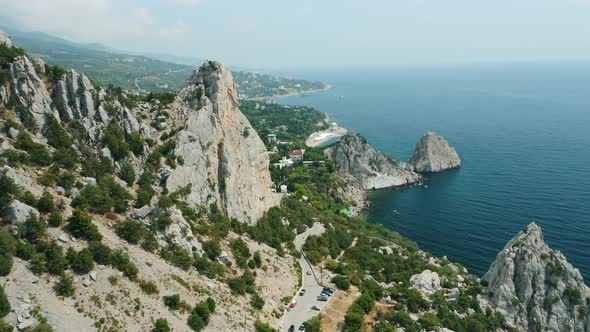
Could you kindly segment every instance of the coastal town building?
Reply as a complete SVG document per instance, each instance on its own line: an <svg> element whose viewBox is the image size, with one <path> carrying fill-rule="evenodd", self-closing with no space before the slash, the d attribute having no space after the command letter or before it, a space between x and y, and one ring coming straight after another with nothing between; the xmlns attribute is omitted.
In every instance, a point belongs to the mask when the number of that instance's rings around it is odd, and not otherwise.
<svg viewBox="0 0 590 332"><path fill-rule="evenodd" d="M279 162L273 164L274 167L279 167L277 168L281 169L285 167L289 167L293 165L294 163L295 162L291 159L286 157L284 157L280 159Z"/></svg>
<svg viewBox="0 0 590 332"><path fill-rule="evenodd" d="M299 162L303 161L303 159L305 151L304 149L298 149L296 150L292 150L288 152L289 158L293 160L295 162Z"/></svg>
<svg viewBox="0 0 590 332"><path fill-rule="evenodd" d="M276 134L268 134L267 136L267 140L270 144L271 143L277 142L277 138Z"/></svg>

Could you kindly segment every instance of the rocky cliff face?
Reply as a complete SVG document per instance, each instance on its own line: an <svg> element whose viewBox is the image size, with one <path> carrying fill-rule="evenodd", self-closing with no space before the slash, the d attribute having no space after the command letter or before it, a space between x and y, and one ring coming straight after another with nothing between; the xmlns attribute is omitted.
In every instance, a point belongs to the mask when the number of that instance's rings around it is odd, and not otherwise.
<svg viewBox="0 0 590 332"><path fill-rule="evenodd" d="M572 266L560 252L551 249L545 244L540 227L533 222L511 240L500 253L482 280L488 285L486 301L504 314L509 325L529 331L590 331L590 292L579 271Z"/></svg>
<svg viewBox="0 0 590 332"><path fill-rule="evenodd" d="M172 171L166 182L166 188L172 192L190 184L192 189L187 197L188 202L195 205L217 204L229 216L244 222L253 223L268 209L278 203L278 197L270 191L272 183L268 169L269 159L264 145L248 121L238 108L237 92L229 68L218 62L206 62L191 78L188 86L179 92L180 101L189 108L185 128L176 134L177 143L175 154L184 158L184 164Z"/></svg>
<svg viewBox="0 0 590 332"><path fill-rule="evenodd" d="M442 137L433 132L429 132L422 136L416 145L410 164L412 165L417 172L438 172L448 169L460 167L461 161L457 153L453 148L449 146L448 142Z"/></svg>
<svg viewBox="0 0 590 332"><path fill-rule="evenodd" d="M13 46L11 39L9 38L7 34L2 31L0 31L0 44L3 44L10 48L11 47Z"/></svg>
<svg viewBox="0 0 590 332"><path fill-rule="evenodd" d="M27 56L18 56L12 64L10 69L11 79L11 93L21 106L28 110L30 115L35 121L38 126L42 126L45 122L45 116L48 114L56 114L51 105L51 99L49 93L45 84L36 72L35 67L31 62Z"/></svg>
<svg viewBox="0 0 590 332"><path fill-rule="evenodd" d="M350 134L343 137L340 142L333 147L326 150L327 156L334 161L336 167L343 177L351 179L354 185L363 190L376 189L407 185L421 181L421 176L411 170L410 166L404 163L396 161L382 153L376 150L361 137L355 134Z"/></svg>

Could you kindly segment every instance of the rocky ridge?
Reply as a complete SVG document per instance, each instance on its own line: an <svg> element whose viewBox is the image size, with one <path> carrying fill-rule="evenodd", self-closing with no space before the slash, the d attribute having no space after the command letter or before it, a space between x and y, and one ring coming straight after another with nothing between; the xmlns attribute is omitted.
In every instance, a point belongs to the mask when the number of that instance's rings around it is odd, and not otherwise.
<svg viewBox="0 0 590 332"><path fill-rule="evenodd" d="M431 131L430 131L421 137L416 146L410 162L415 171L420 172L439 172L448 169L457 168L461 166L461 161L457 153L448 143L444 138Z"/></svg>
<svg viewBox="0 0 590 332"><path fill-rule="evenodd" d="M487 286L487 294L482 301L491 305L503 313L509 325L529 331L590 331L590 290L585 284L579 270L573 267L561 253L550 248L544 241L541 229L537 224L531 223L510 241L499 254L483 278L483 284Z"/></svg>

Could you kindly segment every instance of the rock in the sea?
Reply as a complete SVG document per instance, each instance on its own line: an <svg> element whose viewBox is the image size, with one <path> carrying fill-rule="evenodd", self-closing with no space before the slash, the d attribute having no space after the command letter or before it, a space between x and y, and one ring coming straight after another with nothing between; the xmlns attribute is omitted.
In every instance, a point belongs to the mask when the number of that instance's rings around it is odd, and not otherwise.
<svg viewBox="0 0 590 332"><path fill-rule="evenodd" d="M457 168L461 166L461 161L457 153L442 136L440 136L433 132L429 132L422 136L416 145L410 164L412 165L417 172L439 172L448 169Z"/></svg>
<svg viewBox="0 0 590 332"><path fill-rule="evenodd" d="M548 247L544 241L541 229L537 224L531 223L510 241L499 254L482 280L483 284L487 284L486 296L483 300L495 307L504 315L508 324L513 327L526 331L589 331L590 323L590 316L583 313L590 313L590 291L586 285L580 272L571 265L561 253Z"/></svg>
<svg viewBox="0 0 590 332"><path fill-rule="evenodd" d="M423 294L429 296L435 293L441 289L441 280L439 276L436 272L431 271L427 269L418 274L414 275L410 278L410 282L411 286Z"/></svg>
<svg viewBox="0 0 590 332"><path fill-rule="evenodd" d="M356 134L347 134L334 146L326 150L326 154L330 159L334 161L336 167L344 178L352 178L356 180L356 185L360 190L376 189L407 185L421 181L421 176L413 171L406 163L399 162L384 154L376 150L362 137Z"/></svg>
<svg viewBox="0 0 590 332"><path fill-rule="evenodd" d="M14 225L18 225L25 222L30 216L32 214L39 218L39 211L36 209L28 205L17 200L13 200L4 210L4 219L9 223Z"/></svg>
<svg viewBox="0 0 590 332"><path fill-rule="evenodd" d="M179 91L179 98L188 109L185 128L176 134L177 143L174 154L184 159L183 165L178 165L167 178L166 187L170 193L191 184L190 192L185 199L191 205L209 206L214 203L229 216L247 223L255 223L268 209L277 204L280 197L271 191L272 184L268 168L269 158L263 143L244 115L239 111L238 94L230 70L226 65L212 61L207 61L191 76L188 86Z"/></svg>

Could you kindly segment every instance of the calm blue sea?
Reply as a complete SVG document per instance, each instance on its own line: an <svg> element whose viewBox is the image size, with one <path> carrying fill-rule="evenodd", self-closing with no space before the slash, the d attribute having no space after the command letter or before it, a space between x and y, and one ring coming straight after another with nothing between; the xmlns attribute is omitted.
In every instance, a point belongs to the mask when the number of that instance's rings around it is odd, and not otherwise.
<svg viewBox="0 0 590 332"><path fill-rule="evenodd" d="M335 86L333 90L302 97L282 98L281 103L309 105L329 114L336 122L365 136L375 147L397 159L408 161L419 137L430 129L442 134L459 153L463 161L462 169L428 176L425 184L429 186L372 192L368 218L370 222L383 224L415 241L423 249L462 263L472 272L482 275L508 240L532 220L541 225L549 245L562 251L573 265L581 270L586 279L590 281L590 65L515 65L442 66L414 66L379 68L356 68L321 70L295 70L281 72L304 78L320 80Z"/></svg>

